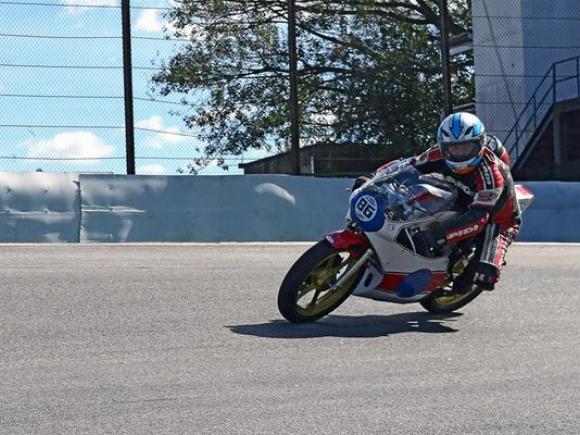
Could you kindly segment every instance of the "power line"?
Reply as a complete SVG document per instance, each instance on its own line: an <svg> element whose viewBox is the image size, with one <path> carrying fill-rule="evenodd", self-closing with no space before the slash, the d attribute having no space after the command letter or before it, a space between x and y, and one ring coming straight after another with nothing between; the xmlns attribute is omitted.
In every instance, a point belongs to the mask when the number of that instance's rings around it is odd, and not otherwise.
<svg viewBox="0 0 580 435"><path fill-rule="evenodd" d="M73 161L96 160L125 160L126 156L118 157L111 156L105 157L47 157L39 156L35 157L21 156L12 156L0 155L0 160L36 160L59 161ZM198 158L205 158L210 160L238 161L242 162L246 161L250 163L251 159L247 157L244 158L240 157L215 157L193 156L173 157L166 156L152 157L148 156L140 157L136 156L136 160L190 160ZM350 160L366 160L366 158L357 157L347 158Z"/></svg>
<svg viewBox="0 0 580 435"><path fill-rule="evenodd" d="M122 66L83 65L60 65L38 64L16 64L0 63L0 67L15 68L28 68L51 69L78 69L101 70L123 70ZM491 74L473 73L472 75L476 77L507 77L522 78L526 77L531 78L544 78L546 74ZM154 71L159 71L159 68L153 67L134 66L133 70ZM271 78L276 76L244 77L236 77L233 73L231 79L258 79ZM576 77L569 75L556 75L556 79L566 79Z"/></svg>
<svg viewBox="0 0 580 435"><path fill-rule="evenodd" d="M51 94L53 95L45 94L22 94L0 93L0 97L15 98L27 98L34 99L38 98L45 99L77 99L81 100L85 99L108 100L122 100L125 98L121 96L110 96L88 95L65 95ZM182 106L186 105L187 103L172 101L167 101L142 97L134 97L134 100L140 101ZM505 101L476 101L475 104L486 105L508 105L512 103ZM523 105L530 104L529 100L528 102L514 102L514 104ZM542 105L551 106L553 103L538 103L536 106Z"/></svg>
<svg viewBox="0 0 580 435"><path fill-rule="evenodd" d="M121 9L121 6L115 5L99 5L73 4L69 5L61 3L45 3L25 1L1 1L0 5L28 6L57 7L96 9ZM499 15L483 15L473 14L473 18L513 19L544 20L580 21L580 18L559 16L521 16ZM175 9L170 7L150 6L131 6L131 9L140 10L151 10L172 11Z"/></svg>
<svg viewBox="0 0 580 435"><path fill-rule="evenodd" d="M142 131L175 136L185 137L196 138L208 138L206 137L201 135L197 135L185 133L177 132L173 132L162 130L154 129L143 127L135 127L135 130L139 130Z"/></svg>
<svg viewBox="0 0 580 435"><path fill-rule="evenodd" d="M85 99L90 100L90 99L101 100L122 100L125 98L121 96L110 96L88 95L66 95L32 94L22 94L4 93L0 93L0 97L12 98L49 99L77 99L81 100ZM185 106L180 102L159 100L157 99L141 97L134 97L134 100L148 102L152 102L173 105Z"/></svg>
<svg viewBox="0 0 580 435"><path fill-rule="evenodd" d="M104 35L71 36L61 35L50 35L28 34L16 34L0 33L0 37L5 37L33 39L62 40L123 40L122 36ZM191 40L184 38L162 37L132 36L132 39L137 40L168 41L169 42L191 42Z"/></svg>
<svg viewBox="0 0 580 435"><path fill-rule="evenodd" d="M117 126L103 125L64 125L32 124L0 124L0 127L5 128L34 128L57 129L112 129L123 129L126 127L115 125Z"/></svg>
<svg viewBox="0 0 580 435"><path fill-rule="evenodd" d="M64 40L122 40L122 36L106 35L95 35L77 36L55 35L25 34L0 33L0 37L7 37L31 39ZM580 45L561 45L551 46L529 45L503 45L481 44L473 44L473 48L497 48L520 49L533 49L556 50L580 49ZM186 38L162 37L136 36L132 36L132 39L137 40L163 41L172 42L191 42L191 39ZM253 23L232 22L225 24L237 25L252 25ZM203 25L201 23L197 25Z"/></svg>
<svg viewBox="0 0 580 435"><path fill-rule="evenodd" d="M125 160L125 157L44 157L40 156L36 157L14 156L0 156L0 159L5 160L45 160L54 161L69 160L73 161L92 160Z"/></svg>
<svg viewBox="0 0 580 435"><path fill-rule="evenodd" d="M0 1L0 6L4 5L23 6L37 6L48 7L71 8L103 9L121 9L121 6L111 5L100 5L78 4L49 3L44 3L23 1ZM154 6L131 6L131 9L140 10L155 10L172 11L173 8Z"/></svg>
<svg viewBox="0 0 580 435"><path fill-rule="evenodd" d="M0 63L0 67L17 68L28 68L51 69L78 69L101 70L123 70L124 66L116 66L94 65L61 65L39 64L22 64ZM147 67L137 66L132 68L136 70L158 71L160 69L153 67Z"/></svg>
<svg viewBox="0 0 580 435"><path fill-rule="evenodd" d="M97 125L70 125L26 124L0 124L0 127L5 128L26 128L30 129L34 128L51 129L92 129L115 130L125 129L125 126ZM135 130L137 130L166 135L195 138L200 139L200 138L207 139L207 136L186 133L169 131L144 127L135 126Z"/></svg>

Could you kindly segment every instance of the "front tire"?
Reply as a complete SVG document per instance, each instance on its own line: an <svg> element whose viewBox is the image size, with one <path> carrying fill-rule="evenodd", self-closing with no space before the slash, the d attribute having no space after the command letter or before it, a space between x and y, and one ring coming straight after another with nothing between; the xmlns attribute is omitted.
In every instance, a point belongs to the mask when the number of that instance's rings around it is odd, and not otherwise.
<svg viewBox="0 0 580 435"><path fill-rule="evenodd" d="M335 248L326 240L322 240L307 250L294 264L287 273L280 287L278 295L278 307L281 314L289 321L293 323L313 322L328 314L340 306L352 292L362 277L365 268L363 267L345 282L342 286L331 292L327 290L357 261L348 251Z"/></svg>

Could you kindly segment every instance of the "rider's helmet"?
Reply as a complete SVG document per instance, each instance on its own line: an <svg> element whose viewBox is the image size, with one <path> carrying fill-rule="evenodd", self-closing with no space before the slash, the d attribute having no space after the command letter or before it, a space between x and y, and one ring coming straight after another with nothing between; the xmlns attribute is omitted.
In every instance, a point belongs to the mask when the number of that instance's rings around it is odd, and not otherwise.
<svg viewBox="0 0 580 435"><path fill-rule="evenodd" d="M437 133L437 137L443 156L447 165L455 172L461 174L466 174L472 171L478 165L481 160L483 152L485 140L485 127L479 118L472 114L464 112L459 112L448 116L441 123Z"/></svg>

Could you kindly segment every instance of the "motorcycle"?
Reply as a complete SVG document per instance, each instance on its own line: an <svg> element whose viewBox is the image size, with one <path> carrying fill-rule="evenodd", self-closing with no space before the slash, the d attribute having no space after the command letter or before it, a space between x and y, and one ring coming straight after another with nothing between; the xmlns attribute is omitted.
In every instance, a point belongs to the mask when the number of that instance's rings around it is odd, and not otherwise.
<svg viewBox="0 0 580 435"><path fill-rule="evenodd" d="M395 162L382 169L351 193L345 229L328 235L305 252L292 266L283 280L278 293L278 307L281 314L292 323L313 322L332 312L351 295L382 301L404 304L417 303L431 313L450 313L463 307L480 295L483 289L475 284L467 292L455 293L452 288L453 280L462 274L475 254L476 244L474 239L436 250L416 246L413 237L418 231L428 231L456 217L458 213L454 209L459 187L453 179L436 174L423 175L407 159ZM516 198L522 214L535 197L524 185L516 185Z"/></svg>

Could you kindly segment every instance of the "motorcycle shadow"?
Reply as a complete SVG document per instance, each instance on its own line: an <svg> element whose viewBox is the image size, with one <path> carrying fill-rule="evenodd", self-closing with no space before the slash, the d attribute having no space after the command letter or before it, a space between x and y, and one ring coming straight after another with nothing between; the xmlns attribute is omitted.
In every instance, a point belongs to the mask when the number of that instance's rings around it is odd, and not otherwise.
<svg viewBox="0 0 580 435"><path fill-rule="evenodd" d="M273 320L267 323L225 326L237 334L268 338L291 339L332 337L353 338L364 338L383 337L395 334L406 333L451 333L459 331L443 323L463 315L459 313L452 313L439 315L422 312L411 312L384 316L380 315L353 316L335 315L330 315L314 323L292 324L284 320Z"/></svg>

